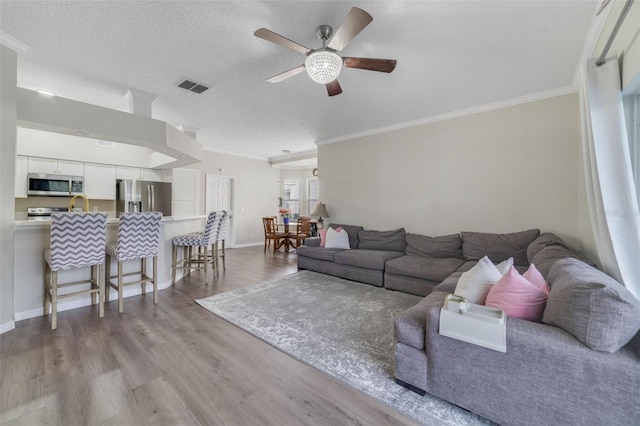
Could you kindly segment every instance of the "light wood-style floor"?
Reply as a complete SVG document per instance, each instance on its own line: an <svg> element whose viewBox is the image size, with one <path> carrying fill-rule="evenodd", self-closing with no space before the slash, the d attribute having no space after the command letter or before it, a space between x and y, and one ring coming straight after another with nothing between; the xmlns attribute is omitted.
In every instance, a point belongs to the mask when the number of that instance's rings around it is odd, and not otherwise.
<svg viewBox="0 0 640 426"><path fill-rule="evenodd" d="M361 424L365 425L416 424L412 420L343 383L298 361L205 310L195 303L195 299L253 284L297 271L295 253L263 253L262 246L227 250L227 271L206 285L200 272L195 272L172 287L159 292L159 304L154 306L150 294L125 299L124 313L118 316L116 300L106 306L104 319L98 319L97 307L85 307L59 313L57 331L51 332L48 316L18 322L15 329L0 336L0 423L8 425L36 425L40 424L89 425L197 424L206 425L332 425Z"/></svg>

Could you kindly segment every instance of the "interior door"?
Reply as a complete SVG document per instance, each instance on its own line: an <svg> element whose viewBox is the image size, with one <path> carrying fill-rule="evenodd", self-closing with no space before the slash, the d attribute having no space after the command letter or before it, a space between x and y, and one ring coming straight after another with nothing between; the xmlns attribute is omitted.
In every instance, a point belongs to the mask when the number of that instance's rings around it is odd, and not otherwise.
<svg viewBox="0 0 640 426"><path fill-rule="evenodd" d="M225 210L230 216L229 229L229 233L227 241L228 246L232 246L234 241L234 224L232 206L233 208L233 178L212 174L206 174L206 182L205 203L206 209L205 213L207 214L211 211L218 211Z"/></svg>

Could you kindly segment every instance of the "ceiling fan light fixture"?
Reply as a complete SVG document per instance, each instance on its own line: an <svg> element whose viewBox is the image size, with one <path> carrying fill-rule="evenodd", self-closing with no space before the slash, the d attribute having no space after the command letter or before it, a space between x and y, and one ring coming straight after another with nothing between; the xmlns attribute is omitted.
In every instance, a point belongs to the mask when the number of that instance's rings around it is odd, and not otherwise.
<svg viewBox="0 0 640 426"><path fill-rule="evenodd" d="M318 50L310 53L305 60L305 67L308 74L313 81L320 84L326 84L331 82L337 78L341 70L343 63L343 59L338 55L336 53L329 50Z"/></svg>

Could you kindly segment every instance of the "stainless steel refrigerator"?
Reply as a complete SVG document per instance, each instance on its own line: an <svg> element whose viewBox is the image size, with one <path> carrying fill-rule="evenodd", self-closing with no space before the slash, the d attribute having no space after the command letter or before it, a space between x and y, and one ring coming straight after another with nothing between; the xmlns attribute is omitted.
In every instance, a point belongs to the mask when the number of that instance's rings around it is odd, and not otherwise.
<svg viewBox="0 0 640 426"><path fill-rule="evenodd" d="M116 215L119 217L122 212L162 212L164 216L171 216L171 200L172 194L171 183L147 181L124 179L118 179L116 182Z"/></svg>

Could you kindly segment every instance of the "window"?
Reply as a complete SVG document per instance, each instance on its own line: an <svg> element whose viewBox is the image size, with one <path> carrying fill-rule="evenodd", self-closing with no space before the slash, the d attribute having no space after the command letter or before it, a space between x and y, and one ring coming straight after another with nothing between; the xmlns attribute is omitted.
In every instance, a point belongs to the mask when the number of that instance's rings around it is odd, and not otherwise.
<svg viewBox="0 0 640 426"><path fill-rule="evenodd" d="M624 107L630 147L630 156L638 202L640 203L640 92L624 97Z"/></svg>
<svg viewBox="0 0 640 426"><path fill-rule="evenodd" d="M283 184L283 207L288 208L295 219L297 217L300 215L300 184L299 180L285 180Z"/></svg>
<svg viewBox="0 0 640 426"><path fill-rule="evenodd" d="M308 213L310 214L313 210L318 201L318 179L309 179L307 183L308 185Z"/></svg>

